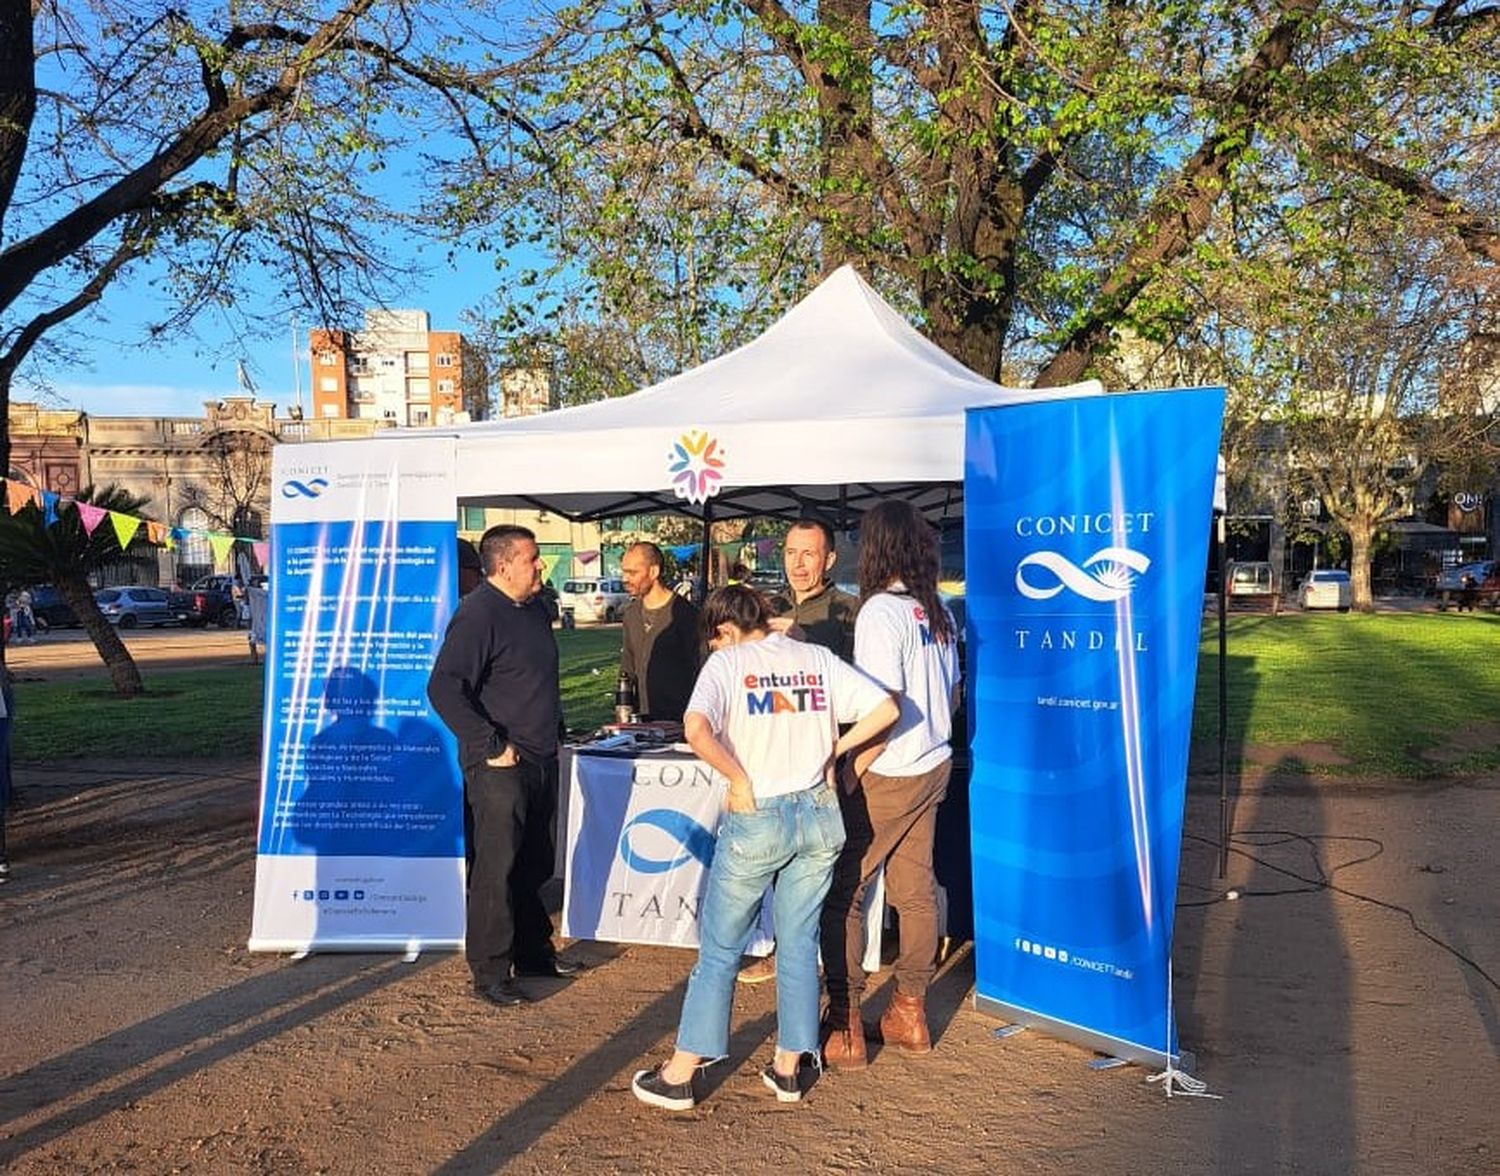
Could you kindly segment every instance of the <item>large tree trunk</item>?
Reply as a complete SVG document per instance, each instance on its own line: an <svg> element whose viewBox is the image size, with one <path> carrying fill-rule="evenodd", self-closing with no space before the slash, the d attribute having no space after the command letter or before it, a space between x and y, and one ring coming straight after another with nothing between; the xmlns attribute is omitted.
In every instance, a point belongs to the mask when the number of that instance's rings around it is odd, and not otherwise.
<svg viewBox="0 0 1500 1176"><path fill-rule="evenodd" d="M104 618L95 601L92 590L84 576L76 574L59 578L57 587L80 621L85 631L93 642L111 676L114 687L121 697L132 697L143 692L144 686L138 669L115 628Z"/></svg>
<svg viewBox="0 0 1500 1176"><path fill-rule="evenodd" d="M822 269L825 276L849 261L869 273L865 263L875 223L873 195L867 166L873 125L871 91L867 74L871 41L869 0L820 0L818 22L849 46L846 56L834 55L836 61L815 68L814 80L817 87L820 124L820 178L822 185L819 218L822 229Z"/></svg>
<svg viewBox="0 0 1500 1176"><path fill-rule="evenodd" d="M1348 520L1346 528L1350 541L1350 571L1352 608L1361 612L1374 612L1371 572L1371 564L1375 525L1374 519L1367 515L1359 515Z"/></svg>

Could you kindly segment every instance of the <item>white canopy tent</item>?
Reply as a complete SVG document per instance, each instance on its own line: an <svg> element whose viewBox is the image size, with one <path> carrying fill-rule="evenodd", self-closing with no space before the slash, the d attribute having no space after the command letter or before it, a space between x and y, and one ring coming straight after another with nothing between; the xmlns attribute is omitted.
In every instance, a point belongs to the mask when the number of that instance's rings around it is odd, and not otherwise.
<svg viewBox="0 0 1500 1176"><path fill-rule="evenodd" d="M964 411L968 407L1102 394L1097 381L1051 389L1008 389L974 374L915 330L848 266L835 272L761 336L733 352L632 395L534 416L456 426L459 501L475 506L532 506L579 520L664 511L719 518L820 512L834 521L848 518L884 496L908 497L935 520L958 513L963 475ZM714 495L692 494L694 478L709 456L722 464L712 468ZM401 430L396 436L433 437L450 429Z"/></svg>

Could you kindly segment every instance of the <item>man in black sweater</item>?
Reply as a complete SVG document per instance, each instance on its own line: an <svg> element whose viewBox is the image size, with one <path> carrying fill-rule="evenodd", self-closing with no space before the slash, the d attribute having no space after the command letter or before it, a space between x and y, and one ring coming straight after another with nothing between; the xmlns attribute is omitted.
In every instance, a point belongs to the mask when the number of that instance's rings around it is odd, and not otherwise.
<svg viewBox="0 0 1500 1176"><path fill-rule="evenodd" d="M550 920L539 892L553 873L558 783L558 750L561 713L557 646L540 592L543 566L533 532L523 527L502 525L487 530L479 545L485 580L463 598L449 625L429 681L428 695L436 712L457 737L472 832L466 927L466 955L477 995L495 1005L510 1006L526 1000L515 975L567 976L577 968L556 958Z"/></svg>

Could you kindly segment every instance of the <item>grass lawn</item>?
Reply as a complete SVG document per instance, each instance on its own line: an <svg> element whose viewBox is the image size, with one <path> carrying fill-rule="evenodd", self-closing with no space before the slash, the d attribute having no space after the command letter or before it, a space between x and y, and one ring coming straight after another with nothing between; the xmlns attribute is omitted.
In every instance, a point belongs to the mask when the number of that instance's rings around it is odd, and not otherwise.
<svg viewBox="0 0 1500 1176"><path fill-rule="evenodd" d="M117 697L101 664L97 677L46 682L23 682L16 684L17 712L13 736L13 759L18 762L44 763L74 757L102 759L149 758L240 758L259 754L260 740L262 669L254 666L167 672L141 671L148 693L131 699Z"/></svg>
<svg viewBox="0 0 1500 1176"><path fill-rule="evenodd" d="M263 670L250 665L222 669L160 672L142 669L147 694L130 700L115 696L102 665L96 678L19 683L13 755L17 762L44 763L67 758L240 758L259 754L263 705ZM565 715L570 728L592 730L610 718L619 659L620 629L616 627L558 631Z"/></svg>
<svg viewBox="0 0 1500 1176"><path fill-rule="evenodd" d="M1420 758L1421 751L1442 746L1463 730L1500 720L1492 709L1500 698L1500 616L1427 614L1235 616L1229 622L1228 694L1231 749L1248 744L1293 749L1302 744L1326 744L1350 762L1336 767L1307 763L1307 770L1320 774L1422 776L1500 767L1500 752L1493 737L1439 769ZM259 749L262 706L260 668L146 673L148 695L130 701L114 698L101 668L96 680L20 683L14 754L19 762L47 762L63 758L229 758L255 755ZM620 636L618 627L560 631L564 710L570 729L589 730L608 720L611 711ZM1217 640L1214 618L1205 616L1196 705L1194 739L1209 744L1216 738Z"/></svg>
<svg viewBox="0 0 1500 1176"><path fill-rule="evenodd" d="M1325 743L1351 762L1346 766L1303 765L1313 774L1418 776L1461 773L1500 766L1500 739L1492 734L1477 751L1451 757L1441 770L1420 758L1421 751L1441 747L1479 725L1500 723L1500 618L1491 613L1329 614L1230 617L1228 631L1227 686L1230 746L1249 744L1292 747L1304 743ZM1195 709L1195 740L1214 740L1217 730L1217 627L1214 617L1205 617Z"/></svg>

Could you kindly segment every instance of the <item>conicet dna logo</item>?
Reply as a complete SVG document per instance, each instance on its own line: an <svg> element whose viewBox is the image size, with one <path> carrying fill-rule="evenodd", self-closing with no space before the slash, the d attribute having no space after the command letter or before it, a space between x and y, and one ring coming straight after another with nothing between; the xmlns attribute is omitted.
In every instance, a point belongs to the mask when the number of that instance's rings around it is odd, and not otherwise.
<svg viewBox="0 0 1500 1176"><path fill-rule="evenodd" d="M714 834L681 811L669 809L654 809L640 813L623 828L619 844L620 857L633 869L644 874L666 873L696 859L706 868L711 865L716 842ZM667 834L682 851L669 858L650 857L633 844L632 833L642 825Z"/></svg>
<svg viewBox="0 0 1500 1176"><path fill-rule="evenodd" d="M1040 551L1027 556L1016 566L1015 581L1017 590L1026 598L1046 601L1066 589L1088 600L1102 603L1120 600L1132 592L1138 576L1146 572L1152 561L1147 557L1126 547L1111 546L1102 549L1086 559L1081 568L1054 551ZM1054 577L1054 583L1038 585L1029 581L1027 568L1040 568Z"/></svg>
<svg viewBox="0 0 1500 1176"><path fill-rule="evenodd" d="M281 493L285 498L292 499L300 496L315 499L329 486L328 479L317 477L304 482L292 478L282 484Z"/></svg>

